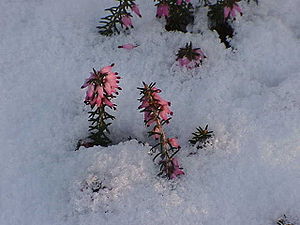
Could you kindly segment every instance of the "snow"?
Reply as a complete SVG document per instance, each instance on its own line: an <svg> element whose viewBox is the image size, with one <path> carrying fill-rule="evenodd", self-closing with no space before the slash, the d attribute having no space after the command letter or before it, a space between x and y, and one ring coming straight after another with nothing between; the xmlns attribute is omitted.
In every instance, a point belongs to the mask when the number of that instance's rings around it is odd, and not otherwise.
<svg viewBox="0 0 300 225"><path fill-rule="evenodd" d="M42 225L147 224L204 224L208 225L221 224L267 225L276 224L276 219L286 214L295 225L300 223L300 128L300 71L299 66L300 52L299 1L264 0L258 6L242 4L245 14L234 24L237 34L233 39L234 51L226 49L219 41L216 33L210 32L199 14L196 19L194 28L200 28L202 33L185 34L163 31L163 20L156 20L152 1L138 0L143 18L134 17L134 28L129 35L123 34L107 38L97 35L97 21L106 14L103 9L112 6L114 2L107 0L45 1L39 0L15 1L1 0L0 5L0 74L0 154L0 225ZM178 157L186 175L170 181L157 177L158 169L148 152L154 142L147 137L147 129L143 126L142 115L137 109L139 92L136 88L143 82L157 82L157 86L163 90L162 97L172 102L173 118L166 129L170 137L177 136L182 146ZM87 107L83 105L84 91L79 89L93 67L97 69L114 62L122 78L120 85L123 89L116 101L119 109L113 113L117 118L111 127L113 145L106 148L96 147L74 151L77 141L88 135ZM175 61L177 50L191 40L195 47L200 47L208 57L202 67L192 70L180 69ZM207 125L214 131L213 145L193 155L188 154L197 150L187 143L195 127ZM83 189L95 179L107 187L93 193L90 187ZM133 43L141 45L130 52L116 47L126 43Z"/></svg>

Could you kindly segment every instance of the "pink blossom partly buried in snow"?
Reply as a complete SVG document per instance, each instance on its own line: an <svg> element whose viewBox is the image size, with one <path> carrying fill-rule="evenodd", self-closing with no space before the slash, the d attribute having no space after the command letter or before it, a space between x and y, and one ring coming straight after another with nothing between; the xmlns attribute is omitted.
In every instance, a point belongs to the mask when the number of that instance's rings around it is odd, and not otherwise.
<svg viewBox="0 0 300 225"><path fill-rule="evenodd" d="M182 172L184 171L180 169L179 163L177 159L178 158L174 158L172 159L173 169L172 174L170 176L171 179L173 179L177 177L179 175L183 175L186 173Z"/></svg>
<svg viewBox="0 0 300 225"><path fill-rule="evenodd" d="M235 18L236 16L236 11L242 15L242 10L238 4L236 3L234 3L232 7L225 6L224 9L224 19L230 18L228 17Z"/></svg>
<svg viewBox="0 0 300 225"><path fill-rule="evenodd" d="M134 4L131 8L131 9L134 13L140 17L142 17L142 16L139 9L138 5Z"/></svg>
<svg viewBox="0 0 300 225"><path fill-rule="evenodd" d="M137 47L140 45L136 45L128 43L129 44L125 44L117 47L119 48L123 48L128 50L132 50L132 49Z"/></svg>
<svg viewBox="0 0 300 225"><path fill-rule="evenodd" d="M124 15L126 16L122 16L121 21L123 25L127 28L132 27L133 28L132 22L130 16L128 15Z"/></svg>
<svg viewBox="0 0 300 225"><path fill-rule="evenodd" d="M165 4L160 4L157 6L157 10L156 17L160 17L159 18L163 16L168 17L169 15L169 5Z"/></svg>
<svg viewBox="0 0 300 225"><path fill-rule="evenodd" d="M179 50L176 55L177 57L176 59L181 67L187 67L185 68L190 69L201 66L203 61L206 57L202 50L199 48L193 48L193 45L191 41L190 43L186 43L185 47L179 49Z"/></svg>

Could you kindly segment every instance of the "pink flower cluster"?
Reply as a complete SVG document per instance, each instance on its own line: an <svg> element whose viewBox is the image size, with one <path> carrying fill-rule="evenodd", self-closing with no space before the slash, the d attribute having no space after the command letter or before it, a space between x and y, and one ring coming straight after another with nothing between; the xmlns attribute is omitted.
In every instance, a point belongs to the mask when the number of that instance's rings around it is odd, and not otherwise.
<svg viewBox="0 0 300 225"><path fill-rule="evenodd" d="M161 4L157 5L157 10L156 17L159 17L160 18L164 16L165 17L169 17L169 14L170 8L168 4L162 3L164 4Z"/></svg>
<svg viewBox="0 0 300 225"><path fill-rule="evenodd" d="M167 120L169 119L168 115L173 115L173 113L170 109L169 106L172 104L160 97L158 93L162 92L161 91L161 90L154 87L147 87L148 89L145 94L141 99L141 104L138 109L144 109L144 121L147 126L149 126L154 123L158 120ZM157 129L155 132L158 131Z"/></svg>
<svg viewBox="0 0 300 225"><path fill-rule="evenodd" d="M142 104L137 108L141 109L144 114L144 121L146 126L154 125L150 133L156 140L160 140L161 150L160 154L162 158L160 162L163 166L162 171L170 178L174 178L179 175L184 174L184 172L179 169L179 165L177 159L170 157L170 153L175 149L180 149L180 146L176 138L167 138L165 133L163 129L163 125L169 122L173 113L169 108L171 103L163 99L159 94L161 90L157 88L152 84L148 85L144 84L144 88L138 88L143 91L141 92L143 95L140 100Z"/></svg>
<svg viewBox="0 0 300 225"><path fill-rule="evenodd" d="M203 59L206 58L206 57L202 50L198 49L194 49L192 50L195 54L196 53L194 57L191 59L190 59L186 56L181 57L183 58L178 58L177 61L178 61L180 66L185 67L189 69L191 69L197 67L202 64Z"/></svg>
<svg viewBox="0 0 300 225"><path fill-rule="evenodd" d="M242 10L238 4L236 3L234 3L232 7L225 6L224 9L224 19L226 19L230 17L235 18L236 16L236 12L240 13L242 16Z"/></svg>
<svg viewBox="0 0 300 225"><path fill-rule="evenodd" d="M127 15L123 15L121 18L121 23L128 29L129 27L133 28L133 24L131 18L132 16L129 14L125 14ZM134 13L140 17L142 17L142 16L139 9L138 5L134 4L135 5L132 5L131 9Z"/></svg>
<svg viewBox="0 0 300 225"><path fill-rule="evenodd" d="M90 104L92 107L97 106L97 107L104 106L108 106L111 108L115 108L115 104L111 103L111 99L115 97L114 94L118 94L117 90L121 90L121 89L118 84L119 82L120 77L119 77L117 72L112 72L112 68L114 65L113 63L112 65L104 67L98 71L94 70L91 74L89 78L87 78L81 88L88 88L86 93L85 102L86 104Z"/></svg>

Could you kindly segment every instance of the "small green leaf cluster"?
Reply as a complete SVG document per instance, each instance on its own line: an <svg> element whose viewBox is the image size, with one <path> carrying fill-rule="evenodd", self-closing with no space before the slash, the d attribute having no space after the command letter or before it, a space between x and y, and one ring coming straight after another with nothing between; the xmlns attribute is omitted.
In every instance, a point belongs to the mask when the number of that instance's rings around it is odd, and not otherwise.
<svg viewBox="0 0 300 225"><path fill-rule="evenodd" d="M208 125L206 125L204 129L199 126L193 134L192 132L193 137L189 141L191 144L196 145L197 145L198 150L200 147L201 149L205 147L206 147L206 145L210 143L210 139L214 136L213 133L213 131L209 131L208 129Z"/></svg>

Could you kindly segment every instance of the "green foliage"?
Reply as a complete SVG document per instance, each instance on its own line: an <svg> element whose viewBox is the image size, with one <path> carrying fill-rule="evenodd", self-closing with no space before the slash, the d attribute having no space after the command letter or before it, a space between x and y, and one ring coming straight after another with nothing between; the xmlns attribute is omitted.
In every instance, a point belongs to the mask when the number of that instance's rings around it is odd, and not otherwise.
<svg viewBox="0 0 300 225"><path fill-rule="evenodd" d="M188 25L194 22L194 17L193 12L194 14L194 9L191 3L187 3L183 1L181 5L177 5L175 0L171 1L170 2L170 14L168 18L166 20L166 24L165 29L168 31L181 31L185 33L187 32L187 25Z"/></svg>
<svg viewBox="0 0 300 225"><path fill-rule="evenodd" d="M120 33L119 28L120 30L120 26L123 27L121 20L122 16L126 15L131 16L127 11L129 9L135 4L135 0L117 0L120 4L117 6L105 9L105 11L107 11L111 14L107 16L102 18L101 19L99 23L102 25L96 27L98 28L101 35L110 36L116 33Z"/></svg>
<svg viewBox="0 0 300 225"><path fill-rule="evenodd" d="M89 125L89 130L91 134L89 138L93 140L93 144L95 145L108 146L111 142L112 141L108 138L107 134L110 134L108 127L112 123L108 123L104 122L108 119L113 120L115 119L115 117L106 112L105 109L106 105L99 107L98 107L93 111L89 111L89 120L91 123L90 127Z"/></svg>
<svg viewBox="0 0 300 225"><path fill-rule="evenodd" d="M232 38L233 36L234 31L232 27L224 17L224 1L218 1L216 4L208 6L209 10L207 15L208 17L208 26L210 30L216 30L219 35L219 37L223 43L224 43L227 48L231 47L228 38Z"/></svg>
<svg viewBox="0 0 300 225"><path fill-rule="evenodd" d="M197 48L193 49L192 42L188 43L187 42L184 48L180 48L177 54L176 53L177 58L176 60L177 60L184 57L188 58L190 61L194 60L198 57L201 56L199 55L201 54L196 51L201 49L199 48Z"/></svg>
<svg viewBox="0 0 300 225"><path fill-rule="evenodd" d="M193 136L191 140L189 140L190 143L194 145L198 144L197 145L197 148L202 148L207 146L205 145L210 143L210 139L214 136L213 133L213 131L209 131L208 129L208 125L206 125L204 129L199 126L200 127L196 128L196 132L192 133Z"/></svg>

